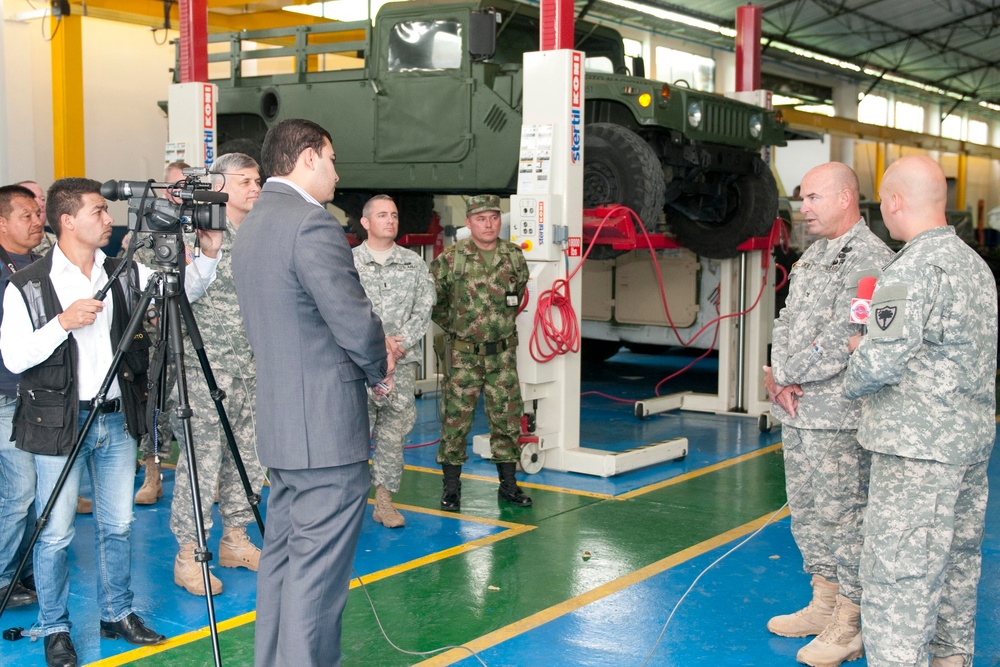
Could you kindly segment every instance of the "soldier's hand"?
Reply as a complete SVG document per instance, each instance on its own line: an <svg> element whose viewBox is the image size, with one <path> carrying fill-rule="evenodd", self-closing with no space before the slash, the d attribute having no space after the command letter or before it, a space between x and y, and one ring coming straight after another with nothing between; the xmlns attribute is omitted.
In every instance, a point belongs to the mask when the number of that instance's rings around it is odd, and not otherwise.
<svg viewBox="0 0 1000 667"><path fill-rule="evenodd" d="M859 345L863 335L859 333L854 335L849 338L848 345L849 351L852 353Z"/></svg>
<svg viewBox="0 0 1000 667"><path fill-rule="evenodd" d="M392 356L394 361L397 361L405 355L406 349L401 345L403 338L399 336L390 336L386 338L386 343L387 353Z"/></svg>
<svg viewBox="0 0 1000 667"><path fill-rule="evenodd" d="M783 387L776 397L775 402L780 406L793 418L795 418L797 411L798 397L803 395L803 391L798 384Z"/></svg>
<svg viewBox="0 0 1000 667"><path fill-rule="evenodd" d="M68 308L58 315L58 320L60 324L65 331L70 331L84 327L94 323L96 319L96 314L102 311L104 307L103 302L95 299L80 299L72 303Z"/></svg>

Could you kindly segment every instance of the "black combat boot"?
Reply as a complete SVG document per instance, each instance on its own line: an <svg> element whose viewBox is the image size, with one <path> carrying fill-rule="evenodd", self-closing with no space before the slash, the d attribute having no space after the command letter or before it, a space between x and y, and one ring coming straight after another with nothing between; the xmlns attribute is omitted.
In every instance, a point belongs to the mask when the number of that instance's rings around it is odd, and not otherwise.
<svg viewBox="0 0 1000 667"><path fill-rule="evenodd" d="M498 499L522 507L527 507L532 505L532 501L530 497L525 494L517 484L515 476L516 462L504 462L502 463L496 463L497 467L500 484L498 491Z"/></svg>
<svg viewBox="0 0 1000 667"><path fill-rule="evenodd" d="M460 508L461 492L461 480L460 480L462 465L451 465L443 464L442 467L444 477L443 482L443 491L440 502L441 509L447 511L458 511Z"/></svg>

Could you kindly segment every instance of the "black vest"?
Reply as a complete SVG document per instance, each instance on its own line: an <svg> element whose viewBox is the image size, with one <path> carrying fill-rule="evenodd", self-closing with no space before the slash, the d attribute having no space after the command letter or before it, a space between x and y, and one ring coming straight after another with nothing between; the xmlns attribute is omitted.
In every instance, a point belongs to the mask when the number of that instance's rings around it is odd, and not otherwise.
<svg viewBox="0 0 1000 667"><path fill-rule="evenodd" d="M49 358L21 374L13 425L13 435L17 448L34 454L53 455L69 455L78 435L79 401L76 373L78 350L74 336L70 333ZM150 344L144 330L139 328L117 371L127 429L137 439L146 433L145 406L148 394L147 370ZM34 329L39 329L63 311L51 280L52 254L51 250L42 259L12 275L9 281L19 289L24 300ZM111 291L114 307L111 329L111 343L116 349L127 327L130 315L138 300L136 292L128 286L129 273L133 274L138 284L138 272L134 263L129 271L124 271L112 285ZM120 263L120 259L106 258L104 270L110 275Z"/></svg>

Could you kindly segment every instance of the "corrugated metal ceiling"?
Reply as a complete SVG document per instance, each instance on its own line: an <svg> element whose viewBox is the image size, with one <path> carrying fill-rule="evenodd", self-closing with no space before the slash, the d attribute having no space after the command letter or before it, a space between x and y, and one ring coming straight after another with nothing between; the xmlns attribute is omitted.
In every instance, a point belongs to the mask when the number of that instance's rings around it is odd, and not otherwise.
<svg viewBox="0 0 1000 667"><path fill-rule="evenodd" d="M1000 104L1000 0L773 0L763 3L763 37L866 68L915 81L930 87L961 96L963 102ZM640 14L597 0L587 10L593 14L727 48L732 46L732 38ZM703 0L683 4L636 0L642 4L703 19L723 26L734 27L737 7L746 3L739 0ZM765 57L802 64L801 57L765 45ZM878 84L880 77L867 75L861 89ZM588 3L578 2L578 14Z"/></svg>

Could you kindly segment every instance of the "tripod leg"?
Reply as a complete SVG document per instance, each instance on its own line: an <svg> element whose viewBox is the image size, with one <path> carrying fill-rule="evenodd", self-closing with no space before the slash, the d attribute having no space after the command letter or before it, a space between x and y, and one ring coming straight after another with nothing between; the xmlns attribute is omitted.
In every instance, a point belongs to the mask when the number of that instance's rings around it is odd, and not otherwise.
<svg viewBox="0 0 1000 667"><path fill-rule="evenodd" d="M212 554L207 549L192 429L190 420L192 412L189 405L184 358L184 348L180 325L181 319L180 302L186 303L186 297L180 290L176 275L168 275L166 280L170 281L166 289L165 308L168 327L167 337L176 372L177 406L176 410L182 425L184 444L188 467L188 480L190 484L197 542L194 559L201 563L207 609L215 663L221 666L221 657L209 569L209 563L212 559Z"/></svg>
<svg viewBox="0 0 1000 667"><path fill-rule="evenodd" d="M209 361L189 301L183 293L180 297L180 308L184 318L187 331L197 355L208 385L209 390L216 407L221 425L224 431L229 449L232 455L235 466L240 478L248 501L262 536L264 532L264 523L259 510L261 496L253 490L234 436L224 405L225 393L219 389Z"/></svg>

